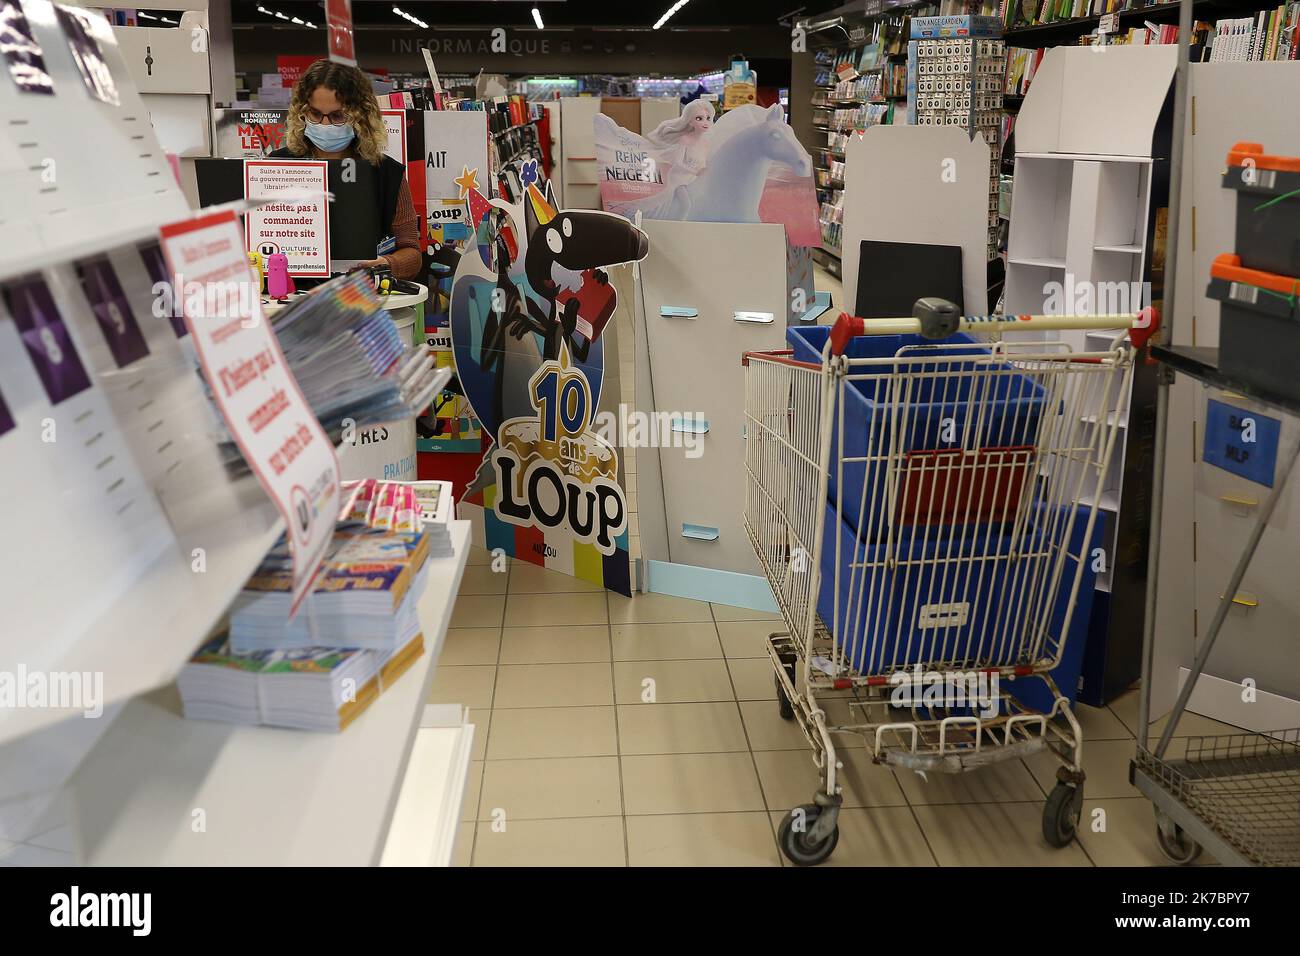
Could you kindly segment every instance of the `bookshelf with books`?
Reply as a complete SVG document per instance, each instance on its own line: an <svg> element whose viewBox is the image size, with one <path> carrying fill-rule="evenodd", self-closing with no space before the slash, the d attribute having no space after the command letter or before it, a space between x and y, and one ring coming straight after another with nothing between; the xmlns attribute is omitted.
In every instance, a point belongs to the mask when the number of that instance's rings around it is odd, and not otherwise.
<svg viewBox="0 0 1300 956"><path fill-rule="evenodd" d="M1195 20L1190 43L1190 57L1193 62L1268 62L1294 60L1300 55L1300 2L1293 0L1288 3L1256 10L1243 16ZM1179 41L1177 24L1145 21L1103 34L1093 32L1081 34L1072 40L1079 45L1174 45ZM1033 48L1010 46L1007 51L1006 81L1003 88L1008 108L1017 110L1048 47ZM1252 3L1239 6L1254 7L1260 5Z"/></svg>
<svg viewBox="0 0 1300 956"><path fill-rule="evenodd" d="M1148 25L1177 24L1180 4L1163 0L1145 3L1140 0L1002 0L1000 10L1008 46L1033 49L1077 43L1083 38L1105 34L1110 42L1134 29ZM1260 11L1275 11L1279 4L1266 0L1193 0L1193 15L1196 20L1210 22L1253 15Z"/></svg>

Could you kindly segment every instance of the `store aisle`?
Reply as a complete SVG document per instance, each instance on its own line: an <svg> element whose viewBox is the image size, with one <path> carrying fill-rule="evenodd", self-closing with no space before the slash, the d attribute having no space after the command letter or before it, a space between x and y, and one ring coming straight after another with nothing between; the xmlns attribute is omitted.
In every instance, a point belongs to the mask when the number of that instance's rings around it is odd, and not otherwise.
<svg viewBox="0 0 1300 956"><path fill-rule="evenodd" d="M827 292L831 293L832 311L837 312L845 307L845 301L841 280L814 260L814 289L819 292Z"/></svg>
<svg viewBox="0 0 1300 956"><path fill-rule="evenodd" d="M782 865L774 832L781 815L811 797L817 783L811 757L799 729L779 718L764 640L777 623L761 613L652 594L626 598L563 575L501 557L494 572L491 555L476 548L470 559L430 699L470 705L476 729L475 753L456 846L459 865ZM1040 836L1041 809L1055 776L1051 758L1016 761L958 778L897 774L854 750L845 758L846 808L841 815L841 840L828 865L1148 865L1164 863L1155 845L1152 807L1126 782L1137 710L1135 691L1106 709L1080 707L1088 781L1081 841L1062 850L1051 850ZM1224 725L1188 714L1179 735L1226 732Z"/></svg>

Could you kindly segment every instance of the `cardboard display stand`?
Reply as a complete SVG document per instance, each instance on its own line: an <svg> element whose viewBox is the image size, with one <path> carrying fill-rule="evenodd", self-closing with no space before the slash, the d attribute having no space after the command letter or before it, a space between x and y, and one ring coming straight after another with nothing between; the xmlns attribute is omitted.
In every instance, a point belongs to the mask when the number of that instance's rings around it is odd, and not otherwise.
<svg viewBox="0 0 1300 956"><path fill-rule="evenodd" d="M846 152L842 260L845 309L856 315L859 261L862 240L902 242L961 247L962 279L966 311L975 315L986 312L987 293L986 238L988 146L980 139L972 140L964 130L954 127L874 126L861 137L851 137Z"/></svg>
<svg viewBox="0 0 1300 956"><path fill-rule="evenodd" d="M638 511L648 590L772 611L772 598L744 529L745 467L743 351L784 348L788 309L785 269L786 243L781 225L647 221L642 225L651 239L651 253L639 267L636 403L638 413L670 423L658 446L638 452ZM717 249L730 250L726 257L716 256Z"/></svg>

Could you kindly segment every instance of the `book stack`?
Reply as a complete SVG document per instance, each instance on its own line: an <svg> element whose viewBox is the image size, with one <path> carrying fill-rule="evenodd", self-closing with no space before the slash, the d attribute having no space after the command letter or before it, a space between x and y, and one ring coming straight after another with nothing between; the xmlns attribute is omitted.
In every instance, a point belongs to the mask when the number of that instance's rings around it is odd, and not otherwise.
<svg viewBox="0 0 1300 956"><path fill-rule="evenodd" d="M418 634L399 648L385 652L371 650L310 648L241 654L234 651L227 635L222 634L207 642L182 669L177 682L186 718L245 724L259 724L315 731L342 731L423 654L423 638Z"/></svg>
<svg viewBox="0 0 1300 956"><path fill-rule="evenodd" d="M401 533L350 524L340 526L311 591L296 617L289 619L293 585L292 563L288 548L283 541L270 552L233 603L230 620L230 645L236 653L312 648L395 650L416 636L420 631L416 605L425 583L424 566L429 554L429 537L422 532Z"/></svg>
<svg viewBox="0 0 1300 956"><path fill-rule="evenodd" d="M438 481L407 483L364 481L344 483L349 503L310 593L296 617L289 619L293 585L291 552L283 539L271 550L234 602L227 630L203 645L183 670L178 682L186 717L314 730L342 730L425 651L416 605L426 585L428 558L453 554L449 524L454 512L451 483Z"/></svg>

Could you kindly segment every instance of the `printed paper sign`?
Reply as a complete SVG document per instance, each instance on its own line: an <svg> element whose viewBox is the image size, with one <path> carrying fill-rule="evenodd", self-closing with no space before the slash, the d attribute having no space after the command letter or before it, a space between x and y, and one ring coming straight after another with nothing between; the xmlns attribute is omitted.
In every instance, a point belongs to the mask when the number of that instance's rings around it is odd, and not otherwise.
<svg viewBox="0 0 1300 956"><path fill-rule="evenodd" d="M155 297L163 291L158 284L170 285L171 279L160 245L152 242L141 246L139 251L151 281ZM188 329L177 308L173 308L168 316L174 332L177 338L183 338L188 335Z"/></svg>
<svg viewBox="0 0 1300 956"><path fill-rule="evenodd" d="M100 42L114 43L111 30L102 14L56 5L55 10L68 42L71 53L88 91L98 100L116 106L120 105L120 98L114 81L100 49Z"/></svg>
<svg viewBox="0 0 1300 956"><path fill-rule="evenodd" d="M406 115L403 109L382 109L381 112L388 137L385 153L405 166L407 160L406 127Z"/></svg>
<svg viewBox="0 0 1300 956"><path fill-rule="evenodd" d="M66 325L43 278L36 274L11 283L3 287L3 297L51 404L56 405L91 387L90 379L77 353Z"/></svg>
<svg viewBox="0 0 1300 956"><path fill-rule="evenodd" d="M330 60L353 66L357 65L355 54L351 5L351 0L326 0L326 15L328 30L328 47Z"/></svg>
<svg viewBox="0 0 1300 956"><path fill-rule="evenodd" d="M2 394L0 394L0 436L16 427L15 426L15 421Z"/></svg>
<svg viewBox="0 0 1300 956"><path fill-rule="evenodd" d="M77 264L77 268L85 293L117 366L121 368L147 356L149 352L146 342L117 277L107 257L100 257Z"/></svg>
<svg viewBox="0 0 1300 956"><path fill-rule="evenodd" d="M296 276L329 277L328 174L328 164L322 161L246 160L245 165L245 198L274 200L278 196L291 196L280 202L273 201L249 211L245 217L246 249L260 251L265 256L282 252L287 256L289 273Z"/></svg>
<svg viewBox="0 0 1300 956"><path fill-rule="evenodd" d="M199 282L208 293L205 302L187 301L186 318L203 373L229 431L256 476L283 516L293 556L294 586L291 617L310 588L332 537L341 497L339 466L333 447L295 381L268 322L262 317L260 296L239 294L237 288L254 282L234 212L226 211L163 227L160 234L169 272L177 288ZM238 314L247 304L252 314Z"/></svg>
<svg viewBox="0 0 1300 956"><path fill-rule="evenodd" d="M489 179L487 114L482 111L429 111L424 114L426 155L425 160L425 194L431 215L435 206L441 206L444 200L450 200L457 206L462 205L469 189L475 188L486 194L490 194Z"/></svg>
<svg viewBox="0 0 1300 956"><path fill-rule="evenodd" d="M20 0L0 0L0 51L8 65L10 74L19 89L27 93L50 94L54 92L52 81L46 69L41 48L36 40L24 13Z"/></svg>
<svg viewBox="0 0 1300 956"><path fill-rule="evenodd" d="M816 246L821 243L812 161L786 121L780 104L767 108L751 105L736 107L714 121L712 103L697 99L685 107L680 118L665 121L644 137L621 127L605 114L595 115L595 141L603 208L632 219L639 210L644 218L687 221L783 223L792 246Z"/></svg>
<svg viewBox="0 0 1300 956"><path fill-rule="evenodd" d="M616 307L616 293L604 268L646 257L648 237L624 218L603 211L558 209L549 185L538 182L535 163L525 168L523 202L515 207L472 190L466 200L475 233L487 230L485 241L460 257L451 300L451 333L457 373L464 393L494 444L462 501L459 513L473 522L479 544L629 595L628 509L619 478L617 450L596 427L603 376L605 323Z"/></svg>

